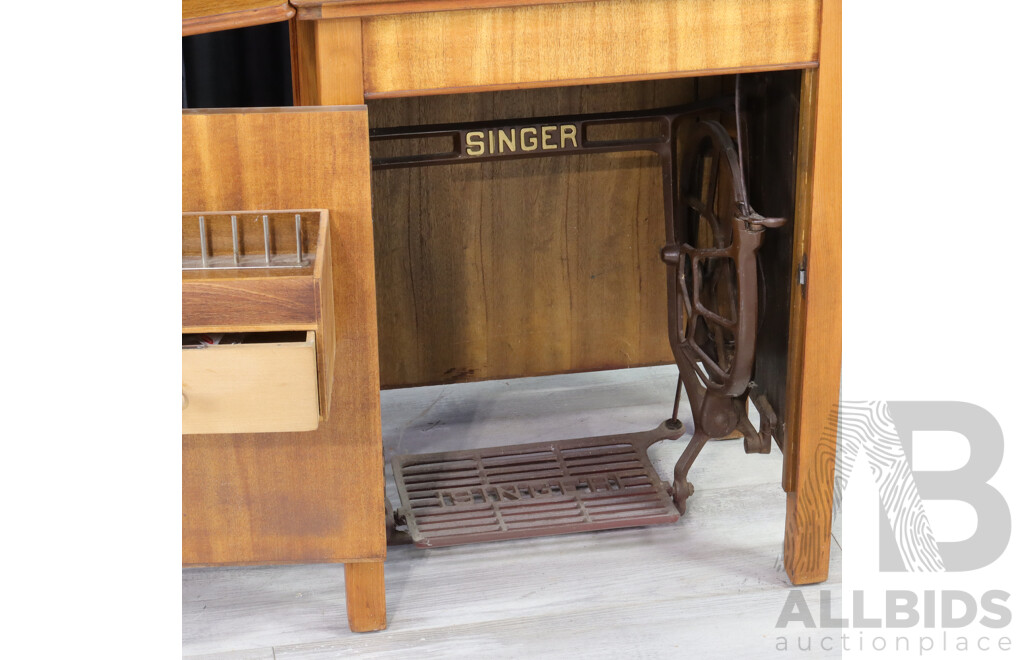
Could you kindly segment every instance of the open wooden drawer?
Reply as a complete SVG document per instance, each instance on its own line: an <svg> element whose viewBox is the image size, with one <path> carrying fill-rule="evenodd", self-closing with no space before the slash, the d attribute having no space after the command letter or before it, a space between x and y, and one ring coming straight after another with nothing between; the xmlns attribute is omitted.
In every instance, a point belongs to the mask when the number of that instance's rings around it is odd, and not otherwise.
<svg viewBox="0 0 1024 660"><path fill-rule="evenodd" d="M334 329L328 213L323 210L184 213L182 217L182 433L247 433L315 430L329 412L334 350Z"/></svg>
<svg viewBox="0 0 1024 660"><path fill-rule="evenodd" d="M231 344L182 346L182 433L219 433L305 431L317 429L320 417L315 332L297 332L244 334L244 343Z"/></svg>

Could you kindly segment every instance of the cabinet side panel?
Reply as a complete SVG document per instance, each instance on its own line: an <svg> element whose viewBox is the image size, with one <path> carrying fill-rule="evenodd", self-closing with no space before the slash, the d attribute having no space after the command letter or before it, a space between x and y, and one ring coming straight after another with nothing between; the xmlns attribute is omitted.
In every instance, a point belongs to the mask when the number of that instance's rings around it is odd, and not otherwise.
<svg viewBox="0 0 1024 660"><path fill-rule="evenodd" d="M794 304L794 315L801 314L791 325L789 382L790 403L787 413L788 433L784 469L787 492L787 515L785 545L785 567L794 585L821 582L828 578L842 346L842 205L841 0L826 0L823 7L821 68L804 75L806 107L813 109L813 127L807 138L813 146L809 168L800 173L799 187L804 186L810 213L803 247L806 258L806 289L802 308Z"/></svg>
<svg viewBox="0 0 1024 660"><path fill-rule="evenodd" d="M335 328L335 353L344 360L334 371L330 415L315 432L298 433L183 436L183 564L231 564L335 561L383 558L385 552L382 454L381 450L375 292L369 186L369 161L365 107L320 110L183 112L183 211L212 211L236 209L326 208L330 213L332 284Z"/></svg>

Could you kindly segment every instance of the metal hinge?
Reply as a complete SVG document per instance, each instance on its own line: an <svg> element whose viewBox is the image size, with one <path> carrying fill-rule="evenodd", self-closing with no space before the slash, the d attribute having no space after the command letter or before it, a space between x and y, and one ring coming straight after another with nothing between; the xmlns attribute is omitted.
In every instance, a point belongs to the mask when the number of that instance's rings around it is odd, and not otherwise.
<svg viewBox="0 0 1024 660"><path fill-rule="evenodd" d="M798 270L798 283L801 288L801 292L802 296L806 297L807 271L807 257L805 254L801 260Z"/></svg>

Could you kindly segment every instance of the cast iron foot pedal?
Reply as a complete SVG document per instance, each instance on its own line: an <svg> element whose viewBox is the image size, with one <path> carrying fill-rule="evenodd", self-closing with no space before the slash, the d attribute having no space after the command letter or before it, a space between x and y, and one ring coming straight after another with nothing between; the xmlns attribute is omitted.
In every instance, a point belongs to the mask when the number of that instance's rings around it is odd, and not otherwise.
<svg viewBox="0 0 1024 660"><path fill-rule="evenodd" d="M402 503L397 515L404 518L413 541L422 548L676 522L680 514L674 505L669 485L662 482L648 459L647 448L656 441L681 437L683 430L667 422L652 431L638 433L429 454L395 456L393 460L394 475Z"/></svg>

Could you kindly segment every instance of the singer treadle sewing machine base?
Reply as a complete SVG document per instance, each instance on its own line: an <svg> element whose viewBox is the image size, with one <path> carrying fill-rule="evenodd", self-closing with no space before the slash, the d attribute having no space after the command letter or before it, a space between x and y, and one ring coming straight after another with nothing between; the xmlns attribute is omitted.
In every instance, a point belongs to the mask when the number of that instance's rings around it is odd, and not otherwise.
<svg viewBox="0 0 1024 660"><path fill-rule="evenodd" d="M379 397L380 387L628 366L607 352L576 363L555 352L503 361L499 340L486 360L435 364L415 351L436 345L444 330L396 322L411 305L395 304L413 266L437 275L434 286L448 287L447 261L430 272L417 248L438 245L436 234L403 232L419 239L400 246L393 231L416 192L417 179L392 189L398 169L371 169L371 125L377 168L401 165L388 159L388 113L399 107L397 126L432 123L431 108L482 108L474 99L527 94L517 111L458 115L458 147L441 151L459 171L464 157L500 168L511 151L533 162L530 152L601 159L636 148L661 163L663 210L666 227L642 261L663 270L640 275L666 283L670 355L663 355L664 327L656 342L640 338L651 364L676 361L696 426L670 484L662 484L647 463L643 448L657 437L680 437L674 414L649 435L571 441L553 446L477 452L464 463L466 482L427 487L441 476L422 457L401 460L404 523L426 544L453 542L449 529L467 527L430 518L429 503L472 520L502 519L496 528L481 523L475 534L534 532L571 509L580 529L671 520L686 506L688 468L706 439L739 432L749 453L767 451L774 436L784 450L785 569L795 585L823 581L828 574L835 433L841 342L841 3L837 0L588 0L290 0L194 2L183 4L183 35L289 20L294 108L183 111L183 211L201 214L324 209L327 225L322 279L269 278L260 285L302 287L302 314L293 317L292 297L263 297L274 319L225 320L217 332L301 332L292 346L261 343L253 352L272 355L293 350L311 364L302 384L311 406L301 429L240 428L182 435L183 565L344 562L349 624L357 632L386 627L383 563L387 546ZM583 85L625 90L628 85L722 80L737 74L754 83L771 78L766 94L742 88L741 123L731 126L732 105L689 116L687 108L640 112L657 130L616 146L586 133L582 121L630 121L638 117L570 109ZM537 242L508 243L507 220L497 212L488 230L498 246L486 256L488 304L519 310L530 296L499 300ZM594 340L608 307L581 305L582 319L561 320L557 335ZM610 259L616 242L595 240L578 254L584 259ZM560 464L556 471L520 473L521 460ZM421 287L412 293L450 306L452 294ZM609 174L600 193L607 204L620 181ZM550 90L555 94L536 112L531 101ZM779 119L779 104L791 110L788 130ZM611 236L615 218L606 217L597 228ZM519 115L530 119L482 123L477 120ZM541 346L533 324L526 342ZM632 105L654 109L676 101Z"/></svg>
<svg viewBox="0 0 1024 660"><path fill-rule="evenodd" d="M741 157L744 132L741 77L735 78L735 95L661 110L504 120L461 125L404 127L371 130L371 143L411 141L414 146L434 137L449 150L374 158L374 169L617 152L651 151L661 162L666 241L660 256L668 267L668 338L680 372L672 417L649 433L568 440L556 443L394 458L394 473L402 504L395 517L418 545L433 546L676 521L694 487L685 477L707 439L741 432L747 453L767 453L778 418L753 378L759 316L758 297L764 297L757 252L766 229L784 226L784 218L765 218L750 209ZM662 483L645 456L653 442L681 437L684 425L676 418L683 385L694 415L694 434L678 462L671 487ZM736 142L718 121L702 120L689 127L685 146L678 138L682 121L715 111L735 116ZM634 139L595 139L592 131L622 126L642 129ZM755 429L747 417L748 402L759 412L760 429Z"/></svg>

